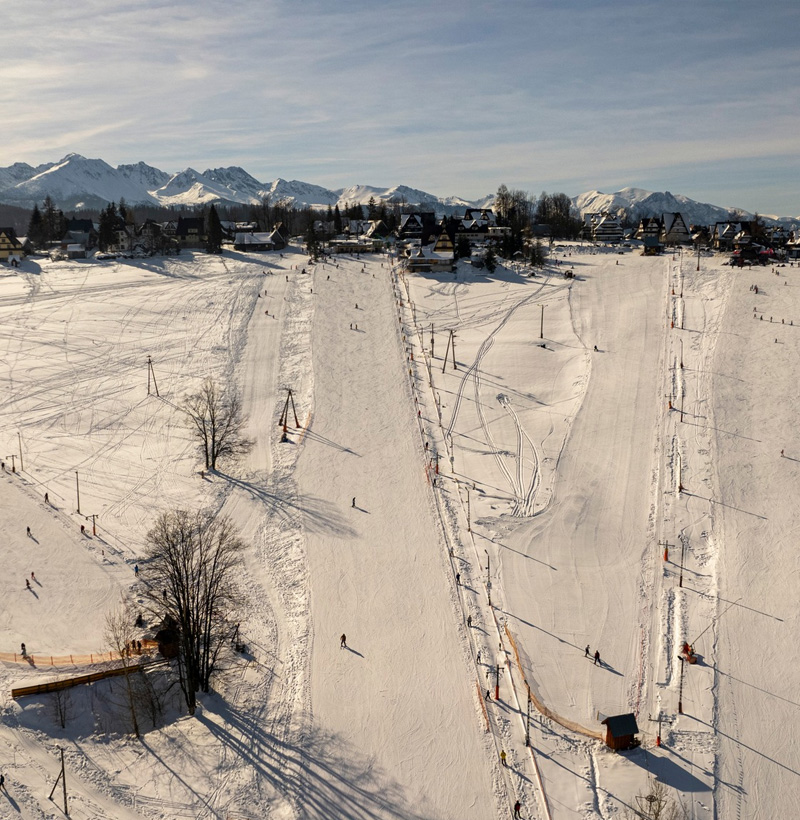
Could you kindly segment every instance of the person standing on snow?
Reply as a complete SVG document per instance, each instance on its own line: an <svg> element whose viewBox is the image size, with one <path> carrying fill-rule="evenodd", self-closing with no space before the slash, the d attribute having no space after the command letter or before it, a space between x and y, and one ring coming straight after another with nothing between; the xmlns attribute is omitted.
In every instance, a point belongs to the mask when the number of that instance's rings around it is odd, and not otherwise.
<svg viewBox="0 0 800 820"><path fill-rule="evenodd" d="M600 660L600 655L599 650L596 650L594 654L594 664L597 665Z"/></svg>
<svg viewBox="0 0 800 820"><path fill-rule="evenodd" d="M590 645L587 644L585 648L585 657L587 657L588 658L590 654Z"/></svg>
<svg viewBox="0 0 800 820"><path fill-rule="evenodd" d="M516 818L521 818L521 804L519 800L517 800L514 805L514 813L513 817Z"/></svg>
<svg viewBox="0 0 800 820"><path fill-rule="evenodd" d="M347 648L346 641L346 634L343 633L341 636L340 643L340 648Z"/></svg>

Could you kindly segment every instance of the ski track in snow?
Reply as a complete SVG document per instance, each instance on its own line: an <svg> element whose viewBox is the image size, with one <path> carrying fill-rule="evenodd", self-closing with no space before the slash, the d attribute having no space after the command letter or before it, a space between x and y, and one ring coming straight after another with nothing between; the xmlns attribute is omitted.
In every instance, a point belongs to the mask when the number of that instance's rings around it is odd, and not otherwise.
<svg viewBox="0 0 800 820"><path fill-rule="evenodd" d="M290 820L324 816L321 785L331 761L315 722L309 674L315 639L306 538L328 512L299 492L293 473L305 436L314 434L315 383L310 354L316 304L307 278L288 268L307 259L287 252L287 272L243 256L108 264L34 263L0 285L0 409L6 453L16 450L18 430L26 455L25 474L2 478L30 514L36 534L63 532L63 549L92 564L107 585L92 600L98 612L124 588L136 596L130 569L155 510L178 504L208 506L230 514L252 544L239 583L247 604L241 627L250 651L232 662L194 720L184 718L147 735L147 748L120 736L66 738L73 816L247 818ZM740 681L735 675L737 635L727 627L757 576L723 599L737 584L729 549L743 516L767 522L769 517L727 503L717 465L719 449L737 433L717 428L714 402L717 361L731 295L742 275L716 266L696 273L688 256L638 261L627 254L621 264L665 266L667 328L658 360L658 395L646 399L653 442L647 454L650 501L641 546L619 544L623 552L641 549L634 608L615 614L613 589L599 619L631 624L603 657L617 657L626 702L607 705L636 712L644 748L621 758L539 716L532 725L533 755L520 741L519 670L503 665L500 702L472 700L473 710L460 718L491 726L483 747L498 807L521 795L525 817L614 818L631 802L648 772L668 783L689 783L682 796L693 818L752 816L761 778L771 786L794 765L784 750L773 755L754 733L749 701L781 691L780 683ZM472 530L466 526L466 474L440 477L428 500L442 523L445 570L460 569L462 584L449 590L455 619L471 614L476 626L458 629L465 669L475 668L481 692L499 639L506 660L505 629L516 632L514 614L504 611L508 589L520 581L504 575L502 535L513 531L515 518L540 519L557 501L542 498L569 442L571 425L593 375L591 353L558 363L532 387L506 380L503 360L525 305L559 298L556 283L486 282L460 271L456 281L405 280L405 314L414 361L412 378L419 389L420 429L432 452L414 445L421 481L434 479L432 457L478 433L500 480L472 495ZM252 461L200 482L194 446L176 407L207 374L238 385L253 378L246 347L257 321L275 322L266 373L248 411L258 415L259 442ZM57 732L28 705L12 703L5 695L0 723L3 769L19 812L0 798L0 816L54 817L54 806L43 799L56 771ZM102 640L93 621L64 591L65 624L27 623L28 644ZM370 790L382 771L378 755L353 762L365 797L347 804L353 820L392 816L392 800L379 802ZM434 376L423 330L435 322L440 355L447 330L458 332L458 352L475 351L466 372ZM291 444L280 444L277 422L289 386L301 410L300 431L290 426ZM21 578L32 545L11 536L6 570ZM85 512L100 512L98 538L76 537ZM494 610L485 606L484 545L492 557ZM700 664L691 667L676 660L681 645L699 639ZM152 355L161 396L146 395L146 356ZM570 329L560 339L584 342L568 287ZM3 674L7 685L42 673L10 664ZM273 293L269 305L279 318L265 317L255 293L266 284ZM572 393L543 398L547 380L572 383ZM558 635L563 651L583 653L579 635ZM444 770L422 776L422 791L455 774ZM53 592L46 570L37 564L43 604ZM591 692L569 692L571 709L594 702ZM561 679L530 680L538 691L569 683L560 668ZM655 748L652 720L662 714L664 749ZM509 515L488 516L509 487ZM13 584L6 591L7 605L30 605ZM75 510L75 471L81 475L81 516ZM545 792L534 786L533 759L539 761ZM442 393L450 404L446 426L437 410ZM571 572L539 560L537 573ZM575 264L594 271L595 259L577 254ZM4 510L6 529L21 529L11 510ZM504 747L512 766L503 771L496 759ZM785 332L750 319L757 332ZM553 628L543 617L534 627L544 636ZM770 789L771 806L780 806L782 789ZM758 619L769 607L749 598ZM684 714L676 713L682 673ZM484 398L490 379L497 404ZM601 257L603 276L617 272ZM682 551L684 587L677 586ZM788 626L775 617L775 635ZM665 563L662 541L672 545Z"/></svg>

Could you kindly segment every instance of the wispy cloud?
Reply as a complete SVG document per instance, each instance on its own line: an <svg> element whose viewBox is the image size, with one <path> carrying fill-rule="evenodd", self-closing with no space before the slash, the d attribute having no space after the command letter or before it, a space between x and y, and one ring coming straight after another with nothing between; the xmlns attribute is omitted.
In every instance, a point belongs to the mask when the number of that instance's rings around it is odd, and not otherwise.
<svg viewBox="0 0 800 820"><path fill-rule="evenodd" d="M800 27L800 6L783 0L762 1L756 15L750 2L623 0L602 4L590 0L481 2L474 0L431 2L237 0L145 0L121 7L99 0L57 5L47 0L9 0L6 16L24 36L6 39L0 70L0 102L15 115L5 120L1 163L50 161L71 150L117 163L144 160L167 170L239 163L264 181L280 175L338 187L358 182L403 184L476 198L495 189L500 182L530 190L578 190L666 178L676 191L705 177L709 188L742 207L800 212L796 181L782 193L771 186L767 204L757 181L797 158L796 137L800 123L800 59L794 38ZM742 174L743 166L759 168L759 174Z"/></svg>

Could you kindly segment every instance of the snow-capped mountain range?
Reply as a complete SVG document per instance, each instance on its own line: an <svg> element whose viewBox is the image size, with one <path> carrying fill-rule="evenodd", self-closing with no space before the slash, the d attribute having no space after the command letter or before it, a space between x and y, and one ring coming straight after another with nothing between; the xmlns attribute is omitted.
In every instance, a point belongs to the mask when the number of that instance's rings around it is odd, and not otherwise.
<svg viewBox="0 0 800 820"><path fill-rule="evenodd" d="M444 212L477 204L455 197L443 198L405 186L385 188L363 185L333 190L302 181L278 179L268 183L261 182L239 167L207 169L201 173L190 167L172 175L143 163L113 167L101 159L89 159L73 153L56 162L34 167L22 162L0 169L0 202L31 207L49 194L60 209L71 210L87 207L103 207L109 202L124 199L127 203L160 206L195 206L214 202L248 204L256 204L266 195L273 204L283 200L299 208L307 206L321 208L368 202L373 197L377 203L395 201ZM487 196L477 207L492 198Z"/></svg>
<svg viewBox="0 0 800 820"><path fill-rule="evenodd" d="M215 202L224 203L255 204L267 196L271 203L285 202L299 208L308 206L318 208L368 203L371 197L378 203L396 202L443 214L458 212L467 207L490 207L494 198L492 194L474 202L454 197L442 198L420 190L400 185L387 188L359 185L338 189L329 189L302 181L278 179L268 183L261 182L240 167L208 169L201 173L190 167L173 175L142 162L113 167L101 159L90 159L73 153L56 162L33 166L22 162L0 168L0 202L29 207L50 195L59 208L66 210L103 207L109 202L124 199L127 203L160 206L195 206ZM742 210L711 205L667 192L655 193L636 188L625 188L612 194L590 191L573 198L572 202L581 215L589 212L625 210L635 219L679 210L690 224L709 224L730 218L748 219L754 215ZM764 217L768 222L797 223L797 217Z"/></svg>
<svg viewBox="0 0 800 820"><path fill-rule="evenodd" d="M575 207L581 214L607 211L618 212L624 209L633 222L645 217L658 216L665 213L680 212L688 224L701 225L710 225L733 218L747 221L755 215L738 208L727 208L695 201L685 196L668 192L652 192L638 188L628 187L614 193L606 194L599 191L592 191L581 194L572 200ZM799 221L797 217L782 217L760 214L759 216L767 223L792 225Z"/></svg>

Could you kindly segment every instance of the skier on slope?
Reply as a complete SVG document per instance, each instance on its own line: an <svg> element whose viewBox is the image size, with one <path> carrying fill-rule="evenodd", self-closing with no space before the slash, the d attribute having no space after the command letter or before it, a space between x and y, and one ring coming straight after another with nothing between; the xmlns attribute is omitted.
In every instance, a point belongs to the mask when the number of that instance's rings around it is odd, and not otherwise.
<svg viewBox="0 0 800 820"><path fill-rule="evenodd" d="M596 650L594 654L594 664L597 665L600 660L600 655L599 650Z"/></svg>
<svg viewBox="0 0 800 820"><path fill-rule="evenodd" d="M347 648L346 641L346 634L343 633L341 636L340 643L340 648Z"/></svg>

